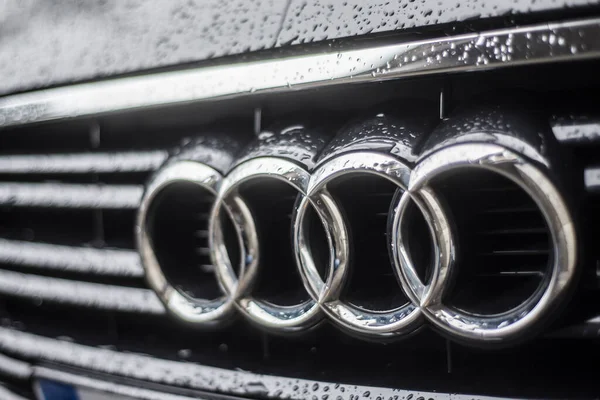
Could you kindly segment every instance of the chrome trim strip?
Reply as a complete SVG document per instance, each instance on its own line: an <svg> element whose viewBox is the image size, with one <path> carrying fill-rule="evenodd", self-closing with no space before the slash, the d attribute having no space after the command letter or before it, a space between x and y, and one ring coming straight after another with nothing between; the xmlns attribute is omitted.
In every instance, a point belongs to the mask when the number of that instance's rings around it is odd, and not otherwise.
<svg viewBox="0 0 600 400"><path fill-rule="evenodd" d="M0 173L20 174L37 173L41 174L58 173L114 173L154 171L168 158L168 151L149 151L147 152L131 152L97 153L55 154L15 155L0 156Z"/></svg>
<svg viewBox="0 0 600 400"><path fill-rule="evenodd" d="M0 293L4 295L36 299L41 302L45 301L69 304L98 309L155 314L163 314L165 310L162 304L154 292L150 290L77 281L39 276L9 271L0 270Z"/></svg>
<svg viewBox="0 0 600 400"><path fill-rule="evenodd" d="M33 373L36 378L41 378L68 384L75 386L80 394L82 390L90 389L91 391L120 396L125 396L129 399L148 400L189 400L203 398L196 395L190 397L173 394L116 383L106 380L100 380L91 378L81 375L76 375L69 373L43 367L34 367ZM87 398L85 396L80 397Z"/></svg>
<svg viewBox="0 0 600 400"><path fill-rule="evenodd" d="M80 272L88 274L118 276L143 277L144 271L138 253L132 250L102 249L79 247L0 239L0 262L27 267L36 267L45 269Z"/></svg>
<svg viewBox="0 0 600 400"><path fill-rule="evenodd" d="M32 373L32 369L31 365L23 361L11 358L4 355L0 353L0 376L6 376L18 379L28 379Z"/></svg>
<svg viewBox="0 0 600 400"><path fill-rule="evenodd" d="M332 383L301 379L277 377L236 370L230 370L195 364L159 359L144 355L117 352L112 350L91 347L36 335L0 326L0 350L23 357L65 364L104 373L174 386L250 397L271 398L305 399L308 393L320 399L326 395L331 399L342 399L361 398L365 392L370 392L370 398L417 398L421 397L429 399L462 400L473 399L471 395L452 394L414 391ZM476 396L481 400L490 400L494 398Z"/></svg>
<svg viewBox="0 0 600 400"><path fill-rule="evenodd" d="M119 111L225 98L246 94L284 92L292 90L321 87L346 83L374 82L428 74L494 69L504 67L596 58L600 57L600 19L595 18L566 22L536 25L391 45L382 45L361 49L337 51L228 65L192 69L141 76L122 78L44 90L10 96L0 99L0 127L17 125Z"/></svg>
<svg viewBox="0 0 600 400"><path fill-rule="evenodd" d="M143 191L143 185L103 185L81 184L45 183L0 183L0 205L42 207L87 208L98 209L135 209L139 206Z"/></svg>
<svg viewBox="0 0 600 400"><path fill-rule="evenodd" d="M600 192L600 166L598 167L589 167L584 170L584 182L586 190L590 192Z"/></svg>

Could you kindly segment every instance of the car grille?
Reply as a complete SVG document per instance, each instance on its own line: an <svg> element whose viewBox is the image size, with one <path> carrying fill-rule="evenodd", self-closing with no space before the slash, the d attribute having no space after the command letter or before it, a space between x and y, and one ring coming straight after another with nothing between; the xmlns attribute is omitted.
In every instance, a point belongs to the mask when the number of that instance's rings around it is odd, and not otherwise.
<svg viewBox="0 0 600 400"><path fill-rule="evenodd" d="M169 390L197 390L259 398L328 398L353 396L369 398L394 397L393 391L362 389L366 386L407 390L405 397L423 391L511 397L584 397L597 395L596 376L588 366L600 355L597 263L599 254L593 241L600 235L599 125L596 111L584 100L600 87L595 59L572 63L517 67L507 70L416 77L381 83L366 82L294 92L255 94L216 102L162 106L152 109L101 110L71 120L12 123L0 133L0 349L22 361L104 376L112 375L170 386ZM331 133L345 130L349 121L363 121L384 109L402 116L402 106L414 96L424 103L419 112L436 126L456 109L486 101L504 110L524 103L555 135L545 137L563 196L572 204L581 247L577 280L559 317L532 341L503 348L479 348L462 345L426 328L403 340L380 343L358 339L327 324L294 336L265 333L239 317L218 331L201 330L169 315L159 297L148 287L134 238L136 214L147 182L169 157L176 157L180 148L206 135L227 134L245 143L273 124L292 119ZM459 275L449 296L457 307L477 313L493 313L521 302L528 284L543 279L551 250L549 231L535 202L509 180L492 174L477 173L445 177L434 183L451 206L466 248L478 250L466 255L469 267ZM389 254L370 232L382 234L395 188L377 179L365 178L331 188L350 216L357 247L374 250L373 258L360 254L360 262L389 261ZM187 202L176 193L167 208L172 217L156 222L166 229L174 225L195 235L191 244L163 236L165 252L194 250L182 255L212 273L206 232L209 207ZM351 277L347 299L377 308L401 302L389 287L391 269ZM263 196L282 201L264 212L295 203L294 194L280 200L272 193L286 192L276 187ZM186 292L218 290L189 282ZM417 138L420 150L427 147L430 134ZM267 290L261 291L266 297L281 295ZM260 205L266 200L257 195L252 201ZM176 279L190 282L188 274Z"/></svg>

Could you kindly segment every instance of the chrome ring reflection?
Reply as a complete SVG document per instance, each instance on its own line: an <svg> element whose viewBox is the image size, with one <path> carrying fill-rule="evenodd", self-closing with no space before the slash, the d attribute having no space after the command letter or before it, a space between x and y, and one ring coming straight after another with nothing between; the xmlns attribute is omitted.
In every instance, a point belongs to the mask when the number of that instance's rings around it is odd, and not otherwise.
<svg viewBox="0 0 600 400"><path fill-rule="evenodd" d="M412 173L407 193L425 207L433 218L438 243L445 246L439 250L439 258L446 258L435 271L429 283L423 283L417 275L407 247L402 227L408 198L400 198L395 208L393 224L393 249L396 260L397 273L407 294L415 304L419 304L424 316L442 330L459 338L492 341L512 339L551 312L568 287L574 276L576 259L576 243L574 227L567 207L556 188L540 170L518 155L498 145L469 143L444 148L428 156L418 164ZM460 168L483 168L499 174L515 182L534 200L542 212L552 237L553 257L549 274L539 290L517 308L498 315L473 315L443 304L443 298L454 259L454 246L451 239L453 233L442 226L447 224L447 215L430 184L437 175Z"/></svg>
<svg viewBox="0 0 600 400"><path fill-rule="evenodd" d="M339 178L353 174L373 174L389 180L402 190L406 189L411 170L394 157L382 154L369 152L358 152L340 155L325 163L314 172L308 187L307 196L303 198L295 214L294 237L295 250L301 275L309 293L324 311L333 321L360 336L375 338L391 337L406 334L415 330L421 324L420 309L410 302L399 307L383 311L375 310L359 307L340 299L343 287L349 275L348 263L350 252L347 227L334 198L327 189L327 184ZM325 229L330 249L328 270L326 280L322 279L312 256L308 242L305 218L307 209L312 206L316 211Z"/></svg>
<svg viewBox="0 0 600 400"><path fill-rule="evenodd" d="M310 176L308 172L293 162L273 157L250 159L234 168L223 181L210 217L209 233L212 252L211 255L219 281L227 296L234 300L239 310L252 321L264 328L274 331L284 332L308 329L317 323L322 316L319 307L312 299L292 306L275 305L263 300L255 298L252 294L256 276L260 267L260 251L256 227L252 214L238 190L241 184L260 178L274 179L287 183L304 196ZM237 276L227 250L221 222L223 209L225 210L234 226L241 252L239 277ZM297 268L292 265L288 266L282 268Z"/></svg>
<svg viewBox="0 0 600 400"><path fill-rule="evenodd" d="M232 299L227 296L222 296L216 299L199 299L193 298L179 291L168 282L157 259L148 227L149 211L151 205L158 195L166 188L172 184L183 181L193 183L215 195L223 176L213 168L194 161L177 161L161 169L153 178L147 187L137 214L136 233L137 245L146 274L146 278L151 288L154 289L169 311L185 321L206 326L215 326L225 323L234 310Z"/></svg>
<svg viewBox="0 0 600 400"><path fill-rule="evenodd" d="M426 319L443 332L462 340L477 342L500 342L516 339L551 313L574 279L577 250L575 230L568 208L554 184L534 163L501 145L489 143L459 143L438 149L424 156L412 170L395 156L373 151L358 151L343 153L327 160L311 173L297 163L276 157L258 157L242 162L224 177L211 167L192 161L178 161L168 164L155 175L146 190L137 217L137 243L149 284L158 294L169 310L184 320L204 326L217 326L228 320L236 308L257 326L276 332L294 332L307 330L316 325L324 315L347 332L368 339L389 339L413 333ZM458 233L454 231L452 214L433 181L442 174L466 168L486 169L513 181L535 202L546 222L552 243L552 260L539 289L517 307L501 314L479 315L458 309L444 299L454 273L460 267L457 252ZM398 288L408 299L407 303L393 309L373 310L345 300L343 294L350 275L351 247L349 229L339 201L330 191L332 182L354 174L369 174L387 179L397 187L390 209L387 237L393 260L391 268L398 279ZM181 292L168 282L157 260L148 228L149 209L158 194L170 185L182 181L195 183L217 197L210 212L209 229L210 256L223 295L216 299L195 299ZM240 187L264 179L276 180L292 187L298 197L292 216L292 237L295 265L282 265L283 268L297 268L310 299L290 306L277 305L256 297L256 282L261 266L261 243L255 217ZM413 232L407 218L412 211L421 213L427 226L433 255L427 280L420 274L409 245ZM326 274L322 275L311 244L308 213L313 211L325 233L327 244ZM231 260L223 224L226 218L231 221L240 260Z"/></svg>

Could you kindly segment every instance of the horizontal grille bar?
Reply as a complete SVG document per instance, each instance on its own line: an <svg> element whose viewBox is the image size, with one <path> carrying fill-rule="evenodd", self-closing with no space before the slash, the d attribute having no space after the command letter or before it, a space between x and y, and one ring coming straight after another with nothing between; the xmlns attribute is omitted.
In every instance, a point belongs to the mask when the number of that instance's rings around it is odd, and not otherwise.
<svg viewBox="0 0 600 400"><path fill-rule="evenodd" d="M585 169L584 174L584 183L587 190L591 192L600 192L600 166L595 167L590 167Z"/></svg>
<svg viewBox="0 0 600 400"><path fill-rule="evenodd" d="M305 399L308 392L316 398L360 398L368 391L371 399L380 398L384 399L395 398L435 398L441 400L463 400L472 399L473 395L463 395L454 393L424 392L366 386L339 384L294 378L276 377L243 371L225 369L182 362L161 359L148 356L92 347L45 337L0 326L0 351L8 352L22 357L44 360L83 368L94 371L175 386L184 385L188 388L228 394L242 395L246 398ZM494 397L477 396L478 399L488 400Z"/></svg>
<svg viewBox="0 0 600 400"><path fill-rule="evenodd" d="M164 162L168 155L167 151L150 151L148 152L129 152L74 154L46 155L42 154L34 155L20 155L0 156L0 173L20 174L25 173L105 173L154 171Z"/></svg>
<svg viewBox="0 0 600 400"><path fill-rule="evenodd" d="M164 307L154 292L146 289L140 289L52 278L0 270L0 293L11 296L39 299L45 301L75 305L99 309L157 314L164 314Z"/></svg>
<svg viewBox="0 0 600 400"><path fill-rule="evenodd" d="M0 239L0 262L10 264L22 266L31 266L48 269L79 272L99 275L143 277L144 273L139 256L135 251L127 250L101 249L56 245L42 243L15 241Z"/></svg>
<svg viewBox="0 0 600 400"><path fill-rule="evenodd" d="M300 89L309 89L349 83L376 82L429 74L492 69L552 62L581 60L600 57L600 42L596 40L600 32L600 19L588 19L561 23L536 25L395 44L334 50L290 57L167 72L88 83L9 96L0 99L0 126L9 126L137 109L249 95L283 92Z"/></svg>
<svg viewBox="0 0 600 400"><path fill-rule="evenodd" d="M557 140L561 142L570 144L577 143L587 143L600 140L600 119L594 117L590 118L583 117L579 118L565 118L553 121L551 120L552 130Z"/></svg>
<svg viewBox="0 0 600 400"><path fill-rule="evenodd" d="M138 207L143 191L143 185L110 185L43 183L0 183L0 205L46 207L85 208L110 209L134 209Z"/></svg>
<svg viewBox="0 0 600 400"><path fill-rule="evenodd" d="M31 375L31 367L28 363L8 357L0 353L0 376L7 376L19 379L28 379Z"/></svg>

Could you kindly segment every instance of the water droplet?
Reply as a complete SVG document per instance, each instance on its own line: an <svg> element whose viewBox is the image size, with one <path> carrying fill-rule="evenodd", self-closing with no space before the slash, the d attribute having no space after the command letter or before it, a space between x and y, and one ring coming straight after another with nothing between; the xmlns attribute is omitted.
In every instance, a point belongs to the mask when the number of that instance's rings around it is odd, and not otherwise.
<svg viewBox="0 0 600 400"><path fill-rule="evenodd" d="M258 135L258 138L261 140L265 140L270 138L274 136L274 132L264 131Z"/></svg>
<svg viewBox="0 0 600 400"><path fill-rule="evenodd" d="M180 349L177 354L179 355L177 356L184 359L188 359L191 357L192 353L193 352L189 349Z"/></svg>

